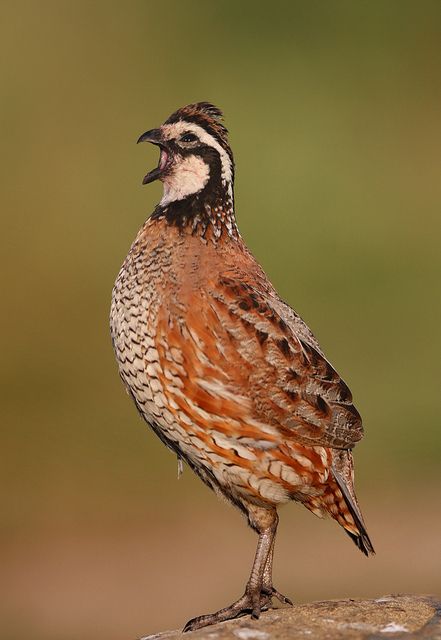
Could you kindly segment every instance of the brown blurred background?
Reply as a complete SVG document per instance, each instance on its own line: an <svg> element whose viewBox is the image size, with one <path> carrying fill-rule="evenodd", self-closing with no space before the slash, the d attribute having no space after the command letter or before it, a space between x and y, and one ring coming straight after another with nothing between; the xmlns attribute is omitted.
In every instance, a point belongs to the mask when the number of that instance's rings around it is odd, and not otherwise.
<svg viewBox="0 0 441 640"><path fill-rule="evenodd" d="M176 461L139 419L118 378L107 329L112 284L135 233L160 197L160 185L141 188L142 176L157 163L157 149L135 146L138 134L161 123L175 109L191 101L210 100L224 108L237 163L237 211L242 234L281 293L313 328L328 356L349 383L366 424L366 438L356 450L357 490L378 556L367 561L333 522L321 521L295 504L283 508L275 565L275 586L298 600L382 595L391 592L441 592L440 407L441 3L428 1L306 2L197 1L40 1L1 4L1 64L2 298L2 428L0 637L5 638L123 640L184 624L187 618L222 607L242 592L254 551L255 537L235 511L217 500L187 469L178 483Z"/></svg>

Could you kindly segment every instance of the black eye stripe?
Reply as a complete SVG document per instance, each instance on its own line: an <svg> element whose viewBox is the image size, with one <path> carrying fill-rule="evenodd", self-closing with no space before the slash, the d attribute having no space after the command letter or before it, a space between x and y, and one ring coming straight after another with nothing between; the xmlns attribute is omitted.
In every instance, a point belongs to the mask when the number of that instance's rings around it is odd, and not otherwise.
<svg viewBox="0 0 441 640"><path fill-rule="evenodd" d="M198 141L198 138L194 133L188 132L182 135L180 139L180 142L194 142Z"/></svg>

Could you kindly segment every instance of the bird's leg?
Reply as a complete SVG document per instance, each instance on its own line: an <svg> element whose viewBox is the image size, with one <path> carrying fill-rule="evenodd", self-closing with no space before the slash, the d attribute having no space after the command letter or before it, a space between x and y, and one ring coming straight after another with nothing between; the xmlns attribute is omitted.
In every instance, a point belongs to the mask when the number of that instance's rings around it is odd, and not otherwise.
<svg viewBox="0 0 441 640"><path fill-rule="evenodd" d="M259 536L256 553L251 573L246 587L244 596L248 596L252 605L251 608L252 617L258 618L262 607L269 604L271 600L271 595L263 593L263 586L265 571L273 549L278 522L278 516L274 510L273 518L271 524L259 531ZM272 560L269 565L272 566Z"/></svg>
<svg viewBox="0 0 441 640"><path fill-rule="evenodd" d="M258 618L262 609L268 607L271 602L272 594L277 595L271 584L271 592L263 587L265 571L269 557L270 561L268 567L269 574L271 578L272 558L272 553L278 521L277 511L249 505L249 523L259 534L257 548L250 576L246 586L244 595L231 605L215 613L197 617L189 621L184 627L184 631L192 631L213 624L244 615L251 614L253 618Z"/></svg>
<svg viewBox="0 0 441 640"><path fill-rule="evenodd" d="M292 605L292 601L287 597L274 588L272 580L272 573L273 559L275 543L275 532L274 534L272 545L266 561L263 578L262 587L262 593L270 596L275 597L282 603Z"/></svg>

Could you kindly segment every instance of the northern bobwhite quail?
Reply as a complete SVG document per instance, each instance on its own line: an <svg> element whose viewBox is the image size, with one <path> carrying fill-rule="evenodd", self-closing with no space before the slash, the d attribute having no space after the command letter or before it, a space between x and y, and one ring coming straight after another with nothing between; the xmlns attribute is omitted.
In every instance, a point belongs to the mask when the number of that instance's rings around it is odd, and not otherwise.
<svg viewBox="0 0 441 640"><path fill-rule="evenodd" d="M118 275L113 292L111 311L111 334L121 376L141 415L164 443L212 489L240 509L259 536L255 558L244 594L238 601L216 613L198 617L186 623L186 631L249 613L256 619L274 596L287 603L291 602L272 586L272 566L279 505L294 499L319 516L331 515L345 530L364 554L374 553L354 492L352 447L363 437L362 423L347 386L326 359L310 329L280 297L244 243L236 226L233 191L234 163L220 109L206 102L186 106L173 113L162 126L144 133L137 142L149 142L160 147L159 165L144 177L143 185L159 179L165 188L162 199L139 232Z"/></svg>

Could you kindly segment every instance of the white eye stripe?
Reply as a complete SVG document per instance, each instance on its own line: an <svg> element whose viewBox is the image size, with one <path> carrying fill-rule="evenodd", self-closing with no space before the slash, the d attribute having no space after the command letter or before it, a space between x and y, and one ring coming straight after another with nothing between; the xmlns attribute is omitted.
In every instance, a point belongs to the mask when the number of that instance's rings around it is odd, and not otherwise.
<svg viewBox="0 0 441 640"><path fill-rule="evenodd" d="M231 183L233 178L232 166L232 162L229 155L218 142L215 137L210 134L197 124L183 121L172 124L166 124L161 127L166 139L172 139L186 132L191 132L198 136L199 140L205 144L215 149L219 154L222 167L222 178L227 182Z"/></svg>

